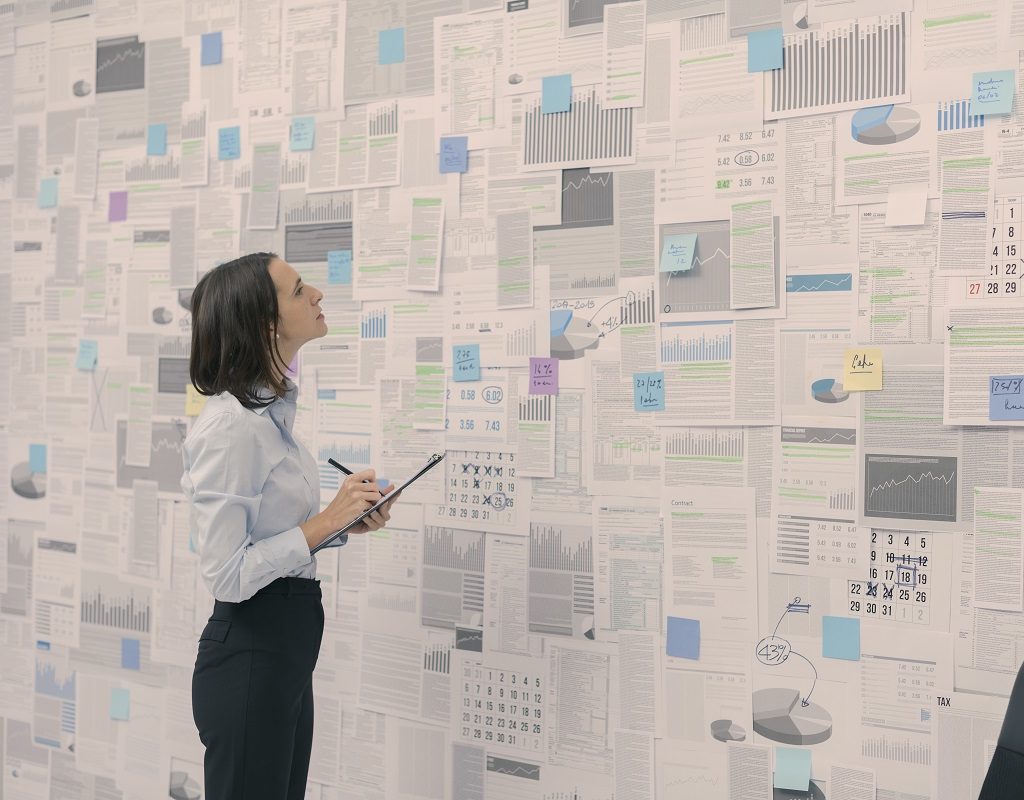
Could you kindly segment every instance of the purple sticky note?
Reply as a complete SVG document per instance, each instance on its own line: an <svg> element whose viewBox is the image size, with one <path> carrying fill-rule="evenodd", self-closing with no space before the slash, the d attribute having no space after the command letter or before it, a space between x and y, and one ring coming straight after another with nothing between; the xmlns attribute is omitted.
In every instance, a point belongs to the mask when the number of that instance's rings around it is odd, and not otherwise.
<svg viewBox="0 0 1024 800"><path fill-rule="evenodd" d="M108 222L121 221L127 220L127 191L112 191L109 193Z"/></svg>
<svg viewBox="0 0 1024 800"><path fill-rule="evenodd" d="M530 372L529 395L558 395L558 369L559 363L557 358L530 357Z"/></svg>

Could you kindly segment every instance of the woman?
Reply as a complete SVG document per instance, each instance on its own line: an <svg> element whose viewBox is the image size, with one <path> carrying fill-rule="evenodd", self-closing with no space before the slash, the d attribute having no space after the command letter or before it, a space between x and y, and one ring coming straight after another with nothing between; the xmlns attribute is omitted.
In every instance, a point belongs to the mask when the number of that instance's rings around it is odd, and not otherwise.
<svg viewBox="0 0 1024 800"><path fill-rule="evenodd" d="M303 800L313 733L312 675L321 645L324 617L313 548L380 498L373 468L348 476L330 504L320 513L318 466L306 448L292 436L297 387L284 373L302 345L326 334L327 326L319 306L323 293L304 283L293 267L272 253L254 253L218 266L200 278L192 296L193 326L189 377L199 393L209 398L184 442L181 486L191 504L190 521L203 579L215 599L213 612L200 637L192 684L193 716L205 749L206 800ZM396 496L351 531L361 533L384 527Z"/></svg>

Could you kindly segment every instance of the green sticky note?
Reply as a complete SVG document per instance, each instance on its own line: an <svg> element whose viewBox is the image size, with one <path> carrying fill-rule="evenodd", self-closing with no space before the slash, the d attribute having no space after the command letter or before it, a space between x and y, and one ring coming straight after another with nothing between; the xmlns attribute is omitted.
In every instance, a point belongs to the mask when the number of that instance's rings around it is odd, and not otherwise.
<svg viewBox="0 0 1024 800"><path fill-rule="evenodd" d="M774 787L779 789L805 792L809 791L811 768L811 750L800 748L775 746L775 755Z"/></svg>
<svg viewBox="0 0 1024 800"><path fill-rule="evenodd" d="M130 694L128 689L116 687L111 689L110 704L109 714L111 719L120 720L129 720L129 714Z"/></svg>
<svg viewBox="0 0 1024 800"><path fill-rule="evenodd" d="M664 237L660 266L660 271L687 271L692 268L697 244L697 234L671 234Z"/></svg>
<svg viewBox="0 0 1024 800"><path fill-rule="evenodd" d="M971 113L988 115L997 114L1011 114L1015 89L1015 70L998 70L992 71L974 72L972 79Z"/></svg>
<svg viewBox="0 0 1024 800"><path fill-rule="evenodd" d="M97 362L98 352L98 342L95 340L85 339L81 339L79 343L79 348L76 361L76 369L93 371Z"/></svg>

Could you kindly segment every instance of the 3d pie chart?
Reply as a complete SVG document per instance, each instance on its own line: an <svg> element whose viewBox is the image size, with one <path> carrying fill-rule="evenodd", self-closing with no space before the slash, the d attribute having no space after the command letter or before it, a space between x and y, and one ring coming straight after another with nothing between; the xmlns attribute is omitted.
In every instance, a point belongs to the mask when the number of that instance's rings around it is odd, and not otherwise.
<svg viewBox="0 0 1024 800"><path fill-rule="evenodd" d="M587 320L574 317L572 311L564 310L555 310L550 312L551 332L550 356L563 360L570 360L582 357L586 350L596 348L599 342L599 329Z"/></svg>
<svg viewBox="0 0 1024 800"><path fill-rule="evenodd" d="M770 688L755 691L752 698L754 731L767 738L781 743L795 745L807 745L821 743L830 738L832 731L832 717L825 709L813 702L803 705L799 690L786 688Z"/></svg>
<svg viewBox="0 0 1024 800"><path fill-rule="evenodd" d="M837 403L845 401L849 398L849 393L843 390L842 383L832 378L827 378L814 381L811 385L811 391L813 399L822 403Z"/></svg>
<svg viewBox="0 0 1024 800"><path fill-rule="evenodd" d="M866 145L889 145L908 139L920 130L921 120L919 114L911 108L891 104L861 109L854 114L851 121L851 135L854 140Z"/></svg>

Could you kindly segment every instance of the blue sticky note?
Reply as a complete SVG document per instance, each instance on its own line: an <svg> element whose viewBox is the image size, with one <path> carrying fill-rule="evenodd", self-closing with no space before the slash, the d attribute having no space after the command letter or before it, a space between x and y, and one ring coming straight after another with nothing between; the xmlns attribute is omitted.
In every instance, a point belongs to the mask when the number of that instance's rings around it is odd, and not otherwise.
<svg viewBox="0 0 1024 800"><path fill-rule="evenodd" d="M775 746L775 755L774 787L779 789L805 792L809 791L811 771L811 751L807 749L791 747Z"/></svg>
<svg viewBox="0 0 1024 800"><path fill-rule="evenodd" d="M147 155L161 156L166 155L167 145L167 125L164 123L156 123L148 125L147 136Z"/></svg>
<svg viewBox="0 0 1024 800"><path fill-rule="evenodd" d="M465 173L468 168L468 136L449 136L440 138L439 173Z"/></svg>
<svg viewBox="0 0 1024 800"><path fill-rule="evenodd" d="M130 693L128 689L117 687L112 687L111 692L109 713L110 719L119 720L129 720L129 715Z"/></svg>
<svg viewBox="0 0 1024 800"><path fill-rule="evenodd" d="M860 618L829 616L822 616L822 656L830 658L859 661L861 656L860 637Z"/></svg>
<svg viewBox="0 0 1024 800"><path fill-rule="evenodd" d="M664 371L633 373L634 401L634 406L636 412L665 410Z"/></svg>
<svg viewBox="0 0 1024 800"><path fill-rule="evenodd" d="M758 72L781 68L783 64L783 32L781 28L773 28L764 30L749 32L747 36L748 64L748 72Z"/></svg>
<svg viewBox="0 0 1024 800"><path fill-rule="evenodd" d="M80 339L76 362L76 369L93 371L97 362L98 352L98 341L87 339Z"/></svg>
<svg viewBox="0 0 1024 800"><path fill-rule="evenodd" d="M453 345L453 377L455 381L475 381L480 380L480 344L475 344Z"/></svg>
<svg viewBox="0 0 1024 800"><path fill-rule="evenodd" d="M990 376L989 420L1024 420L1024 375Z"/></svg>
<svg viewBox="0 0 1024 800"><path fill-rule="evenodd" d="M697 243L697 234L668 234L664 238L659 271L686 271L692 269Z"/></svg>
<svg viewBox="0 0 1024 800"><path fill-rule="evenodd" d="M548 76L542 78L542 113L566 112L570 110L572 86L571 74Z"/></svg>
<svg viewBox="0 0 1024 800"><path fill-rule="evenodd" d="M216 65L222 63L222 31L201 34L201 66Z"/></svg>
<svg viewBox="0 0 1024 800"><path fill-rule="evenodd" d="M121 638L121 667L125 669L129 669L140 670L140 640L133 638Z"/></svg>
<svg viewBox="0 0 1024 800"><path fill-rule="evenodd" d="M700 621L696 619L681 618L669 616L667 620L666 641L666 655L694 660L699 660L700 642Z"/></svg>
<svg viewBox="0 0 1024 800"><path fill-rule="evenodd" d="M30 471L34 473L45 474L47 470L47 446L44 444L29 444L29 461Z"/></svg>
<svg viewBox="0 0 1024 800"><path fill-rule="evenodd" d="M220 128L218 132L218 160L231 160L240 159L241 154L240 133L240 126L232 126L230 127Z"/></svg>
<svg viewBox="0 0 1024 800"><path fill-rule="evenodd" d="M291 120L291 128L290 149L293 151L307 151L312 150L314 144L315 124L315 118L311 116L296 117Z"/></svg>
<svg viewBox="0 0 1024 800"><path fill-rule="evenodd" d="M1015 88L1015 70L998 70L992 71L974 72L972 80L971 112L981 114L1011 114Z"/></svg>
<svg viewBox="0 0 1024 800"><path fill-rule="evenodd" d="M379 64L386 64L401 63L405 61L405 51L404 28L394 28L396 29L383 30L379 32Z"/></svg>
<svg viewBox="0 0 1024 800"><path fill-rule="evenodd" d="M39 208L51 208L57 206L58 198L58 190L59 186L57 177L41 178L37 204Z"/></svg>
<svg viewBox="0 0 1024 800"><path fill-rule="evenodd" d="M328 279L327 281L329 285L347 285L352 283L352 250L333 250L327 252L328 274Z"/></svg>

